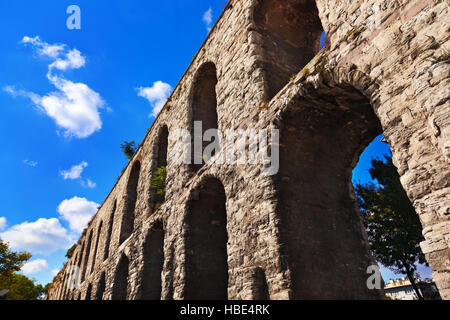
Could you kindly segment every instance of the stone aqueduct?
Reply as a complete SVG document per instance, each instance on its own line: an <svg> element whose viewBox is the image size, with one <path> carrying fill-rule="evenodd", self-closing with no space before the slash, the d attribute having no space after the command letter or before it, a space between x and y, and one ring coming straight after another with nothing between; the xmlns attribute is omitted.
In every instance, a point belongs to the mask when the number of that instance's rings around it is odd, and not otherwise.
<svg viewBox="0 0 450 320"><path fill-rule="evenodd" d="M47 299L299 299L375 299L384 297L382 291L367 289L367 267L373 264L351 182L352 171L363 149L380 133L384 133L403 184L420 217L425 240L421 245L443 299L450 299L450 180L449 33L450 27L449 4L443 0L374 0L368 1L332 0L231 0L212 30L132 159L80 239L72 257L58 275ZM276 176L260 175L262 165L206 165L194 167L175 163L172 159L179 145L171 135L178 128L190 130L197 119L211 128L225 129L272 128L280 130L280 170ZM164 200L149 185L155 168L167 165L167 187ZM68 285L73 265L81 269L81 287L73 289ZM331 43L317 54L321 31L326 31Z"/></svg>

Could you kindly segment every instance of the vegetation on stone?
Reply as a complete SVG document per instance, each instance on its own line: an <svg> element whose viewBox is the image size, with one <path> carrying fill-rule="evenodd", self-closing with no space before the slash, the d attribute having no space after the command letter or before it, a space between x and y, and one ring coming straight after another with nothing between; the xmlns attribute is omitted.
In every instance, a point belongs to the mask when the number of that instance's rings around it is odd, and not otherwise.
<svg viewBox="0 0 450 320"><path fill-rule="evenodd" d="M130 142L126 141L120 146L127 159L130 160L131 160L136 152L137 150L137 148L134 140Z"/></svg>

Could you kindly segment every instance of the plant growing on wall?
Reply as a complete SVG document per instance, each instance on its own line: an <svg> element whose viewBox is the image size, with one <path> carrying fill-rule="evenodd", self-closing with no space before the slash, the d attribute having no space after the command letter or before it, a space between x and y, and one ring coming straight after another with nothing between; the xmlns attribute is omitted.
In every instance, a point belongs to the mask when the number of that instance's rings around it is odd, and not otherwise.
<svg viewBox="0 0 450 320"><path fill-rule="evenodd" d="M65 257L69 259L73 256L74 250L76 249L77 245L78 244L75 244L67 250Z"/></svg>
<svg viewBox="0 0 450 320"><path fill-rule="evenodd" d="M156 194L160 195L163 197L165 196L166 180L166 168L167 167L163 166L156 169L153 176L151 179L151 186L156 190Z"/></svg>
<svg viewBox="0 0 450 320"><path fill-rule="evenodd" d="M137 150L137 148L134 141L132 141L130 142L126 141L120 146L122 150L126 157L130 160L132 159Z"/></svg>

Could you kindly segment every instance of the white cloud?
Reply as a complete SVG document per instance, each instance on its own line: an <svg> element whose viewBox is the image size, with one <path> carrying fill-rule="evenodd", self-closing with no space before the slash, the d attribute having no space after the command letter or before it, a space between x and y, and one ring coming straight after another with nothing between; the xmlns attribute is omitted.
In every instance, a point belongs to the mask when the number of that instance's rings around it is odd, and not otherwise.
<svg viewBox="0 0 450 320"><path fill-rule="evenodd" d="M22 161L29 166L32 167L36 167L38 164L36 161L26 160Z"/></svg>
<svg viewBox="0 0 450 320"><path fill-rule="evenodd" d="M85 64L85 59L77 49L68 50L67 45L63 44L49 44L42 41L38 36L31 38L26 36L22 39L21 43L26 44L31 44L37 51L41 56L45 56L55 60L52 64L49 65L49 70L55 68L64 71L70 69L77 69L83 67Z"/></svg>
<svg viewBox="0 0 450 320"><path fill-rule="evenodd" d="M76 49L73 49L66 53L64 58L59 58L49 66L50 69L55 68L64 71L70 69L77 69L83 67L85 64L85 59L81 54L81 52Z"/></svg>
<svg viewBox="0 0 450 320"><path fill-rule="evenodd" d="M4 232L0 233L0 238L9 242L12 250L23 250L31 252L33 254L39 254L48 255L61 249L68 249L75 241L75 236L72 234L68 234L67 230L63 228L58 219L54 218L50 219L41 218L34 222L25 222L11 227Z"/></svg>
<svg viewBox="0 0 450 320"><path fill-rule="evenodd" d="M96 183L91 181L92 180L88 179L86 181L87 187L92 189L96 187Z"/></svg>
<svg viewBox="0 0 450 320"><path fill-rule="evenodd" d="M67 199L61 202L61 203L58 207L58 211L63 219L69 222L69 226L71 230L78 232L82 232L92 217L98 210L99 204L88 200L84 198L74 197L71 199Z"/></svg>
<svg viewBox="0 0 450 320"><path fill-rule="evenodd" d="M152 107L152 112L150 116L156 117L160 111L161 111L165 104L172 91L172 87L168 84L161 81L155 81L152 87L140 87L136 90L138 90L138 96L142 97L148 100Z"/></svg>
<svg viewBox="0 0 450 320"><path fill-rule="evenodd" d="M17 90L11 86L3 87L5 91L14 97L19 96L23 96L29 98L35 105L40 110L46 114L56 122L57 126L63 129L65 137L86 138L102 128L102 122L100 116L99 109L103 108L105 104L100 95L85 84L81 83L75 83L66 79L62 76L53 74L54 69L62 71L73 69L78 69L84 66L86 61L79 50L73 49L69 50L65 44L49 44L42 41L37 35L35 38L25 37L20 41L24 44L29 44L37 51L39 55L49 58L53 61L48 67L47 79L54 85L57 91L48 93L47 95L41 96L35 93L23 90Z"/></svg>
<svg viewBox="0 0 450 320"><path fill-rule="evenodd" d="M58 274L60 270L58 269L52 269L51 272L53 276L56 276Z"/></svg>
<svg viewBox="0 0 450 320"><path fill-rule="evenodd" d="M62 170L61 169L60 174L64 179L65 180L74 180L81 179L81 185L84 187L91 188L91 189L96 187L96 183L92 181L89 179L84 180L81 176L83 171L88 165L88 163L84 161L83 160L80 164L72 166L70 170Z"/></svg>
<svg viewBox="0 0 450 320"><path fill-rule="evenodd" d="M99 110L105 105L100 95L91 89L86 85L82 83L75 83L56 76L49 76L50 81L59 91L49 93L48 95L41 97L36 101L36 99L31 100L50 117L55 121L58 126L64 129L64 136L69 137L73 136L79 138L86 138L102 128L102 123Z"/></svg>
<svg viewBox="0 0 450 320"><path fill-rule="evenodd" d="M73 167L69 170L68 171L64 170L60 171L61 176L63 176L64 180L71 179L69 180L73 180L81 178L81 175L85 167L86 168L88 165L88 163L84 161L80 163L80 164L72 166Z"/></svg>
<svg viewBox="0 0 450 320"><path fill-rule="evenodd" d="M38 273L49 268L49 267L46 260L42 259L37 259L32 261L25 263L21 269L22 272L26 275L30 275Z"/></svg>
<svg viewBox="0 0 450 320"><path fill-rule="evenodd" d="M7 223L7 219L4 217L0 217L0 230L2 230L6 228Z"/></svg>
<svg viewBox="0 0 450 320"><path fill-rule="evenodd" d="M207 28L208 32L211 31L212 25L212 14L213 12L211 6L203 15L203 21L205 24Z"/></svg>

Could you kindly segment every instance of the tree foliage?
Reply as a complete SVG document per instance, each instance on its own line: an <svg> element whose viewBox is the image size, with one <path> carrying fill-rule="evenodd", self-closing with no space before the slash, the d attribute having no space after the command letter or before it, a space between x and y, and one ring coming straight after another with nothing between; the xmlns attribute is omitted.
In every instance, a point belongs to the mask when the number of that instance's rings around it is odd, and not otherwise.
<svg viewBox="0 0 450 320"><path fill-rule="evenodd" d="M73 255L75 248L76 250L77 244L75 244L67 250L65 257L68 259L70 259Z"/></svg>
<svg viewBox="0 0 450 320"><path fill-rule="evenodd" d="M424 240L422 233L422 227L418 216L400 182L400 178L390 156L384 155L385 160L372 159L372 166L369 171L372 178L379 183L357 184L355 185L359 205L363 215L371 250L376 260L388 267L396 273L402 273L406 274L416 290L417 296L421 298L415 283L416 262L427 263L420 247L420 242Z"/></svg>
<svg viewBox="0 0 450 320"><path fill-rule="evenodd" d="M6 295L6 300L36 300L42 298L45 293L45 289L41 284L36 285L34 280L30 279L24 275L15 273L13 273L7 284L6 289L10 290ZM4 287L4 283L0 280L0 287Z"/></svg>
<svg viewBox="0 0 450 320"><path fill-rule="evenodd" d="M0 276L9 276L14 272L18 271L22 268L23 264L31 258L31 254L27 252L14 252L9 249L9 244L0 239Z"/></svg>
<svg viewBox="0 0 450 320"><path fill-rule="evenodd" d="M120 146L127 159L131 160L136 152L137 150L137 148L134 140L130 142L126 141Z"/></svg>
<svg viewBox="0 0 450 320"><path fill-rule="evenodd" d="M16 273L23 267L24 263L31 258L31 254L27 252L14 252L9 249L8 243L0 239L0 291L4 290L8 290L7 294L0 298L10 300L35 300L39 298L44 294L45 290L41 285L36 285L34 281L23 275Z"/></svg>
<svg viewBox="0 0 450 320"><path fill-rule="evenodd" d="M163 166L156 170L152 178L151 179L151 186L155 189L157 194L163 196L165 195L166 185L166 168L167 167Z"/></svg>

